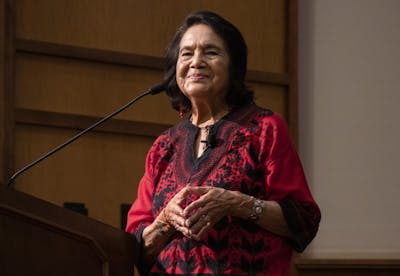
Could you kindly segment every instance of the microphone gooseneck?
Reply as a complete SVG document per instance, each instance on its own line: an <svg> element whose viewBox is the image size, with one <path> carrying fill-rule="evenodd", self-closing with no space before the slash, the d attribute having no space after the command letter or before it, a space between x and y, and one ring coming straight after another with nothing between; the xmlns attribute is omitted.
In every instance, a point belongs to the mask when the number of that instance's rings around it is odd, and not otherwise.
<svg viewBox="0 0 400 276"><path fill-rule="evenodd" d="M21 174L42 161L60 150L66 146L70 144L85 134L108 120L121 112L127 108L140 99L150 94L155 95L165 90L167 85L164 83L160 83L153 86L149 89L143 93L136 97L126 104L100 120L90 126L56 147L42 156L25 166L13 174L11 178L7 181L7 188L11 188L16 178Z"/></svg>
<svg viewBox="0 0 400 276"><path fill-rule="evenodd" d="M166 83L162 82L163 83L159 83L153 86L149 89L151 95L155 95L166 90Z"/></svg>

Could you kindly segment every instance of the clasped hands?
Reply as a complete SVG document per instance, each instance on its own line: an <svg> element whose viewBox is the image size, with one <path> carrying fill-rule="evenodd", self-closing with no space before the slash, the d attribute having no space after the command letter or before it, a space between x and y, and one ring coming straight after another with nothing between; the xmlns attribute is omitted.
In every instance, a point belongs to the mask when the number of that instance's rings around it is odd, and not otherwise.
<svg viewBox="0 0 400 276"><path fill-rule="evenodd" d="M221 188L207 186L201 187L186 186L181 190L172 198L159 215L158 219L165 223L167 223L186 236L199 241L205 234L209 232L213 225L219 221L223 217L230 214L233 206L237 201L237 192L231 191ZM192 202L190 198L196 198Z"/></svg>

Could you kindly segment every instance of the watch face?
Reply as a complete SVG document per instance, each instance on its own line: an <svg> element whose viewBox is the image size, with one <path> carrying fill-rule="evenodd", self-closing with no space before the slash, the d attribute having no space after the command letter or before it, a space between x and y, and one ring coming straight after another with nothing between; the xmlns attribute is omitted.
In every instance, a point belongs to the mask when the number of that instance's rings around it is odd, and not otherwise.
<svg viewBox="0 0 400 276"><path fill-rule="evenodd" d="M248 218L254 221L258 220L260 215L263 212L262 201L257 199L254 202L253 209L252 207L252 212Z"/></svg>

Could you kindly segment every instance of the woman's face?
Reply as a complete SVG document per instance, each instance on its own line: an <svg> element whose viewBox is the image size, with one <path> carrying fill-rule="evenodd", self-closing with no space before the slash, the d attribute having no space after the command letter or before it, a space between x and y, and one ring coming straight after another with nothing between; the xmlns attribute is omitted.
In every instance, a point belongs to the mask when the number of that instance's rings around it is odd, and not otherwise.
<svg viewBox="0 0 400 276"><path fill-rule="evenodd" d="M209 26L203 24L199 24L191 27L185 32L180 42L176 71L177 82L180 89L191 101L196 100L214 100L218 99L223 101L224 97L229 85L229 65L230 61L228 52L223 41Z"/></svg>

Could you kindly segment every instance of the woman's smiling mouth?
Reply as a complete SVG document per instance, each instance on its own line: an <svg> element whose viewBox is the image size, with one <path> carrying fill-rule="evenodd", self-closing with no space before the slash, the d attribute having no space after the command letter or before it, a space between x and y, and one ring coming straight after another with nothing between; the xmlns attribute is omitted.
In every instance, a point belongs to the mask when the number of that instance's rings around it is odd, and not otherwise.
<svg viewBox="0 0 400 276"><path fill-rule="evenodd" d="M189 80L193 80L194 81L206 79L208 76L205 74L192 74L188 76Z"/></svg>

